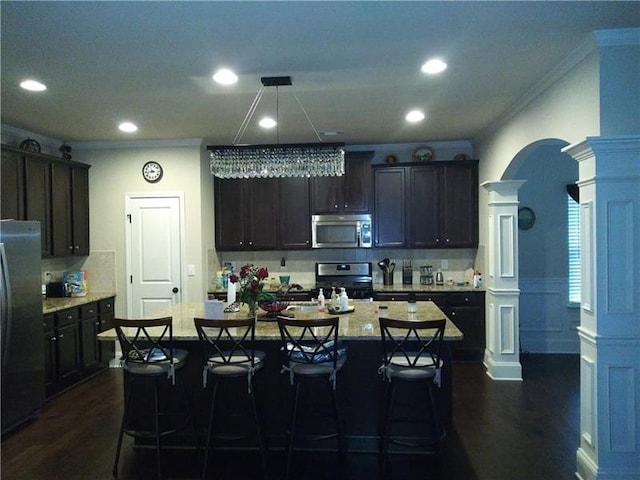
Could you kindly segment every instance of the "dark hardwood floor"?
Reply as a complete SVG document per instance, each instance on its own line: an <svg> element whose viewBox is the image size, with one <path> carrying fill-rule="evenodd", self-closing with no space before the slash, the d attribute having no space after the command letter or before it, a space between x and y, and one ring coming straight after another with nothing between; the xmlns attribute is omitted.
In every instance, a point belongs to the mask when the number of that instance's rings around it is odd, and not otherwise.
<svg viewBox="0 0 640 480"><path fill-rule="evenodd" d="M507 480L524 479L561 480L574 478L579 425L579 355L528 355L522 359L524 382L495 382L488 377L481 364L455 364L454 369L454 429L448 433L444 454L439 467L429 455L392 455L389 466L388 479ZM122 376L119 370L112 369L47 402L39 418L3 438L0 450L1 460L0 472L2 480L75 479L112 479L111 471L122 407ZM372 454L349 454L341 465L332 453L302 453L296 456L294 478L307 480L335 478L354 480L377 478L377 457ZM243 479L260 478L257 452L232 453L215 453L215 464L209 475L222 479ZM155 476L154 451L132 448L131 439L124 437L119 479L147 479ZM201 455L193 451L165 451L163 458L164 477L174 479L199 478ZM269 458L270 479L282 479L283 453L273 452Z"/></svg>

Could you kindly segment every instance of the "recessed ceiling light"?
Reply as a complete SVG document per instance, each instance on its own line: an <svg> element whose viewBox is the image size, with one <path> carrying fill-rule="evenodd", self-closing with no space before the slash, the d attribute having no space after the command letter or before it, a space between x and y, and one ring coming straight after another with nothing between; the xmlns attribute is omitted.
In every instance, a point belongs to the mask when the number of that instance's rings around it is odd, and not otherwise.
<svg viewBox="0 0 640 480"><path fill-rule="evenodd" d="M29 79L26 80L20 83L20 85L23 89L31 91L39 92L40 91L44 91L47 89L46 85L42 84L42 83L35 80Z"/></svg>
<svg viewBox="0 0 640 480"><path fill-rule="evenodd" d="M272 128L276 126L277 122L273 119L269 117L265 117L259 121L259 125L264 128Z"/></svg>
<svg viewBox="0 0 640 480"><path fill-rule="evenodd" d="M131 122L124 122L120 124L118 128L123 132L130 133L136 132L138 129L137 125Z"/></svg>
<svg viewBox="0 0 640 480"><path fill-rule="evenodd" d="M420 121L424 119L425 117L424 113L418 110L413 110L409 112L408 112L405 118L408 122L415 123Z"/></svg>
<svg viewBox="0 0 640 480"><path fill-rule="evenodd" d="M237 82L238 78L236 74L232 71L228 69L219 69L213 76L214 81L222 85L231 85Z"/></svg>
<svg viewBox="0 0 640 480"><path fill-rule="evenodd" d="M424 73L431 74L435 74L440 73L447 68L447 64L439 59L433 59L428 61L422 65L421 69Z"/></svg>

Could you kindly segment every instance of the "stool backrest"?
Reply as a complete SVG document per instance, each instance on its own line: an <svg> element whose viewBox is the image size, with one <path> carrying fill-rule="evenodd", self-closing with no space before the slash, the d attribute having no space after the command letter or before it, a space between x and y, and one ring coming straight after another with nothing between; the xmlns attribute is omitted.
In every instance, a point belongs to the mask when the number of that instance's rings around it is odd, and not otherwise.
<svg viewBox="0 0 640 480"><path fill-rule="evenodd" d="M250 316L245 318L225 319L216 319L194 318L194 322L200 341L207 343L207 357L209 363L224 365L243 364L250 363L253 367L255 362L253 345L255 337L255 318Z"/></svg>
<svg viewBox="0 0 640 480"><path fill-rule="evenodd" d="M379 318L382 344L383 366L388 367L390 363L399 364L403 367L414 368L421 368L428 367L441 368L441 350L446 319L432 320L399 320L387 318Z"/></svg>
<svg viewBox="0 0 640 480"><path fill-rule="evenodd" d="M163 317L154 319L122 319L116 318L113 322L122 351L122 361L125 365L133 363L138 364L150 364L173 361L172 317Z"/></svg>
<svg viewBox="0 0 640 480"><path fill-rule="evenodd" d="M279 315L277 319L282 342L282 351L287 361L297 363L307 364L332 363L334 370L341 353L338 342L339 332L339 320L337 316L325 318L311 319L297 319Z"/></svg>

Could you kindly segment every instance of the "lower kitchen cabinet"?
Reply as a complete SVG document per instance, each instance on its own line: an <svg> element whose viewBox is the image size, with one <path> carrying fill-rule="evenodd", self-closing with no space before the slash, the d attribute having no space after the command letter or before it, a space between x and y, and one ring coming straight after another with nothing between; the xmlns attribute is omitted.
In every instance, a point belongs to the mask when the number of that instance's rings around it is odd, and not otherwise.
<svg viewBox="0 0 640 480"><path fill-rule="evenodd" d="M81 306L66 309L43 316L45 359L45 395L49 397L70 387L107 366L114 354L112 346L103 346L104 342L98 342L97 334L112 327L114 297L97 302L91 302Z"/></svg>
<svg viewBox="0 0 640 480"><path fill-rule="evenodd" d="M483 291L454 292L414 292L417 301L432 301L442 310L464 335L464 340L452 343L453 349L453 360L458 361L482 361L486 341L485 326L485 295ZM399 292L388 291L375 293L375 301L408 301L410 292L404 291Z"/></svg>

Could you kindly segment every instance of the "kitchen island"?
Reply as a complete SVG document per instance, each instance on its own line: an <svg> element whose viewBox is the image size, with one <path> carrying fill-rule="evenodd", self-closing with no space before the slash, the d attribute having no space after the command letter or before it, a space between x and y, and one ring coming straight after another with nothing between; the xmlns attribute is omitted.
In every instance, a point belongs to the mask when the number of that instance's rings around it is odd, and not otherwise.
<svg viewBox="0 0 640 480"><path fill-rule="evenodd" d="M340 315L340 338L346 342L348 349L348 361L338 376L337 391L345 424L348 451L377 451L377 436L379 405L383 378L377 373L381 360L380 332L377 317L380 305L386 306L390 318L424 320L446 318L447 323L444 335L442 380L437 399L443 423L450 429L452 421L452 388L451 343L462 340L463 336L460 331L432 301L417 302L416 314L407 313L407 302L389 302L351 301L355 308L353 312ZM265 366L256 376L256 390L262 406L269 448L281 449L284 445L289 401L288 375L281 374L280 336L276 321L258 320L256 330L256 348L265 351L267 358ZM158 312L156 316L172 315L173 319L173 335L179 347L189 350L190 354L187 364L180 373L187 383L192 400L197 425L204 426L209 408L210 393L202 387L202 367L205 349L198 343L193 317L206 317L204 303L187 303L174 306L170 311ZM331 315L313 311L296 311L288 312L298 318L312 318ZM118 340L114 329L99 334L100 339L106 341ZM224 313L225 319L248 315L248 310L244 307L237 313ZM308 301L301 305L310 305Z"/></svg>

